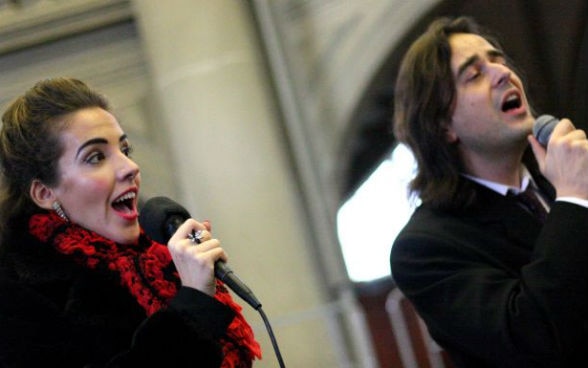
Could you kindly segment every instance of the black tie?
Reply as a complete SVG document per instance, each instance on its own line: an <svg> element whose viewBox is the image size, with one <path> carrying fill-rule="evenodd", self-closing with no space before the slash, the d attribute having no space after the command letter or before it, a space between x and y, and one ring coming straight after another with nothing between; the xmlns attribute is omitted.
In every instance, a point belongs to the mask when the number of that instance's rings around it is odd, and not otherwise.
<svg viewBox="0 0 588 368"><path fill-rule="evenodd" d="M522 206L538 218L541 223L544 223L547 215L547 211L544 206L537 197L537 195L532 188L532 185L528 185L525 190L517 194L511 193L518 201Z"/></svg>

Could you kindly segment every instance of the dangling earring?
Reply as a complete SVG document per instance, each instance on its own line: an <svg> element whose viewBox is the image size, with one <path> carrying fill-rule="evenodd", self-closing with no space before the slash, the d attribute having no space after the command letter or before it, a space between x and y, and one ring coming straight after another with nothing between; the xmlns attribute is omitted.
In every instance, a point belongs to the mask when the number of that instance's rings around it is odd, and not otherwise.
<svg viewBox="0 0 588 368"><path fill-rule="evenodd" d="M66 222L69 222L69 220L67 216L64 211L59 202L55 201L56 202L53 202L52 206L57 215Z"/></svg>

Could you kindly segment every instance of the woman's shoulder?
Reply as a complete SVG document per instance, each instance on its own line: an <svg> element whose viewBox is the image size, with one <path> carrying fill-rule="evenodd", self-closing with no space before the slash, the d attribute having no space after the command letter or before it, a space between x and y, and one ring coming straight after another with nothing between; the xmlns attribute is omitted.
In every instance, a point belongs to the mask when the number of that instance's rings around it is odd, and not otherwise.
<svg viewBox="0 0 588 368"><path fill-rule="evenodd" d="M38 283L52 282L58 280L69 279L76 268L74 264L60 255L48 244L39 241L27 233L17 233L4 240L0 257L0 266L3 270L3 277L33 284Z"/></svg>

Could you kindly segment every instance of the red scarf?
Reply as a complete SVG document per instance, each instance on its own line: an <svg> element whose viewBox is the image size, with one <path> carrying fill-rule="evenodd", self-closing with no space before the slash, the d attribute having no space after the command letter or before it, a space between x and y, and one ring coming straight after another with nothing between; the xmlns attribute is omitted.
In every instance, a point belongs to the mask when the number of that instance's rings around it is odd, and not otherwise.
<svg viewBox="0 0 588 368"><path fill-rule="evenodd" d="M142 229L137 243L132 245L120 245L91 231L65 221L52 212L45 214L37 214L32 216L29 222L29 232L43 242L50 241L58 252L71 256L80 264L86 267L117 275L121 283L145 310L148 317L165 306L176 293L180 285L180 280L167 247L148 238ZM254 337L253 332L241 313L242 308L234 301L223 283L217 280L215 298L232 309L236 315L229 326L225 337L221 340L224 356L221 368L247 368L252 366L252 361L256 358L261 358L261 349Z"/></svg>

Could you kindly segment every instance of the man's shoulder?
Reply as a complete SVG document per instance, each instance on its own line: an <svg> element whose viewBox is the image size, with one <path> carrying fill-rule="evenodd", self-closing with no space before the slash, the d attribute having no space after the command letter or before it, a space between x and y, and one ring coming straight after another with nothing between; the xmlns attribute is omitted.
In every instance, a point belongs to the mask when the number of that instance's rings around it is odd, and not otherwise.
<svg viewBox="0 0 588 368"><path fill-rule="evenodd" d="M432 242L468 237L473 235L484 234L492 223L502 221L499 216L490 216L483 211L468 209L458 209L444 210L425 205L420 205L414 212L396 238L395 243L413 240L418 237L421 241L428 239Z"/></svg>

